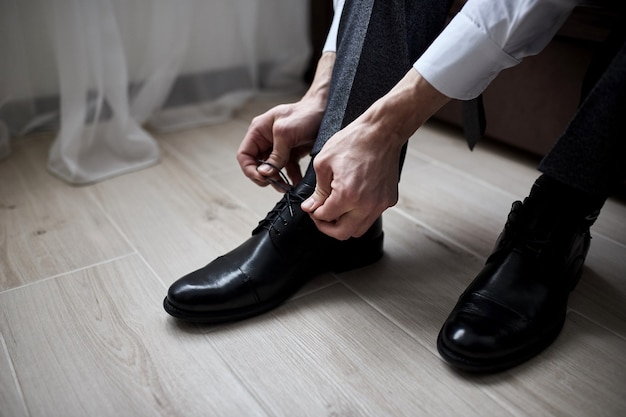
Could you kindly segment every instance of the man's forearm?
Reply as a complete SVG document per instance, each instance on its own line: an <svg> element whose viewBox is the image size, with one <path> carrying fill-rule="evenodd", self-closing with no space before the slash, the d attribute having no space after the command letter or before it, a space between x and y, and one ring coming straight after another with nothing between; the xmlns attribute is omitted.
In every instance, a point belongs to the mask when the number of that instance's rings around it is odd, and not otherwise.
<svg viewBox="0 0 626 417"><path fill-rule="evenodd" d="M312 82L309 88L301 100L315 102L323 108L325 107L328 99L330 84L336 56L335 52L324 52L318 61L316 71Z"/></svg>
<svg viewBox="0 0 626 417"><path fill-rule="evenodd" d="M436 89L414 69L411 69L392 90L373 104L362 116L364 120L374 124L383 132L387 132L389 140L402 144L424 123L438 110L451 99Z"/></svg>

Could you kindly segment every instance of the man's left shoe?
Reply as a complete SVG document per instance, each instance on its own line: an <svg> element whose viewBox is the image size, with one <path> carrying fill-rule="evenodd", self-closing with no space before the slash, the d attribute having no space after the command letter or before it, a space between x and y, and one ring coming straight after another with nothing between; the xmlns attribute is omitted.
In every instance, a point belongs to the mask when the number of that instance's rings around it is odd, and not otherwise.
<svg viewBox="0 0 626 417"><path fill-rule="evenodd" d="M300 204L314 192L314 186L302 182L285 193L283 197L254 230L251 237L234 249L205 266L182 277L171 285L163 304L166 311L176 318L193 322L218 323L245 319L266 312L287 300L314 276L327 272L341 272L365 266L377 261L382 257L384 235L380 216L363 236L342 241L331 238L318 230L309 215L301 209Z"/></svg>
<svg viewBox="0 0 626 417"><path fill-rule="evenodd" d="M542 207L528 197L523 204L518 201L514 203L506 225L497 242L495 249L482 270L461 296L439 333L437 347L440 354L448 363L462 370L474 372L497 372L517 365L535 356L552 343L560 332L564 324L569 293L577 284L590 243L589 229L595 218L580 216L572 216L559 212L547 215L549 207Z"/></svg>

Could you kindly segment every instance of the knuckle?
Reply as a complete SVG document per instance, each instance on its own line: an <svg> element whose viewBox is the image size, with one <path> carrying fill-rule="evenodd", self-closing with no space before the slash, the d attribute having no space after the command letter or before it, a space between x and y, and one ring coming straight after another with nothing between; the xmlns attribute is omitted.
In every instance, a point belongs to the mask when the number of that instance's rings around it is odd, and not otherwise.
<svg viewBox="0 0 626 417"><path fill-rule="evenodd" d="M325 170L326 166L327 165L324 157L322 154L318 154L314 159L313 162L313 166L316 172Z"/></svg>
<svg viewBox="0 0 626 417"><path fill-rule="evenodd" d="M317 199L321 199L323 200L327 199L330 193L326 191L319 187L316 187L315 191L314 192L315 196L319 198Z"/></svg>
<svg viewBox="0 0 626 417"><path fill-rule="evenodd" d="M273 133L275 137L283 137L287 135L288 135L290 128L289 124L282 120L283 119L280 119L276 120L273 126Z"/></svg>
<svg viewBox="0 0 626 417"><path fill-rule="evenodd" d="M265 119L264 115L256 115L252 120L250 124L250 130L252 130L256 128L263 123Z"/></svg>

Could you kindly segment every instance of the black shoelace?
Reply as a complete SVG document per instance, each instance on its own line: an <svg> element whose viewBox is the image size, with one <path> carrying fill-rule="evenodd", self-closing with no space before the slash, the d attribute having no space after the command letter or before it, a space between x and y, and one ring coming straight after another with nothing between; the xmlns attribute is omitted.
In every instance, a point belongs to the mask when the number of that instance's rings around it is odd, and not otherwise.
<svg viewBox="0 0 626 417"><path fill-rule="evenodd" d="M269 182L274 185L282 189L286 192L291 190L292 186L288 178L278 167L271 163L260 159L256 161L260 165L267 165L271 167L277 171L281 180L283 181L280 181L270 177L266 177Z"/></svg>
<svg viewBox="0 0 626 417"><path fill-rule="evenodd" d="M292 199L291 192L293 188L287 176L277 167L272 163L262 160L257 160L259 165L264 164L268 165L276 170L279 173L280 181L270 177L267 177L267 181L285 191L285 195L267 215L264 219L259 222L259 227L270 230L274 221L276 216L280 217L285 226L288 222L283 218L281 214L286 204L292 218L295 215L292 207Z"/></svg>

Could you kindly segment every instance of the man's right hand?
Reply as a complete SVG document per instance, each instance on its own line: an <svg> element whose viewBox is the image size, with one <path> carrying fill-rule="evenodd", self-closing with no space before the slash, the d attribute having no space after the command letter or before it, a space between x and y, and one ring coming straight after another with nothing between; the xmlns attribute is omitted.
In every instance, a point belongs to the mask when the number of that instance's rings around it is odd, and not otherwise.
<svg viewBox="0 0 626 417"><path fill-rule="evenodd" d="M238 150L237 157L239 164L245 175L258 185L265 186L269 184L268 177L281 182L278 171L285 168L292 183L296 184L302 179L302 175L299 164L300 159L309 153L315 141L325 109L333 66L336 53L328 52L323 54L318 63L314 79L310 87L301 100L295 103L279 105L254 118Z"/></svg>
<svg viewBox="0 0 626 417"><path fill-rule="evenodd" d="M281 182L277 170L286 168L287 174L294 184L299 182L302 178L299 164L299 160L310 152L319 129L323 112L315 104L304 101L276 106L265 113L254 118L238 150L237 157L239 164L245 175L258 185L265 186L269 184L268 178L272 178ZM260 161L268 162L263 165Z"/></svg>

